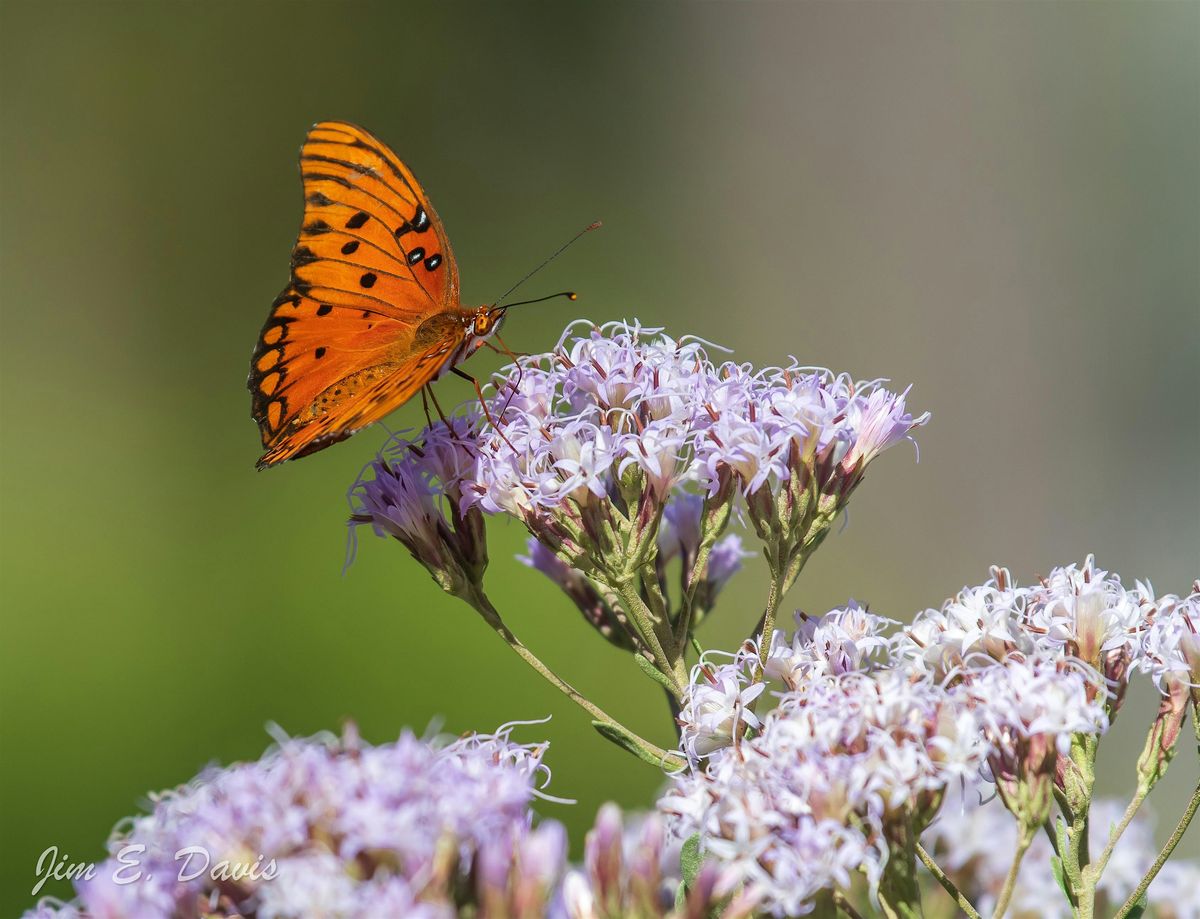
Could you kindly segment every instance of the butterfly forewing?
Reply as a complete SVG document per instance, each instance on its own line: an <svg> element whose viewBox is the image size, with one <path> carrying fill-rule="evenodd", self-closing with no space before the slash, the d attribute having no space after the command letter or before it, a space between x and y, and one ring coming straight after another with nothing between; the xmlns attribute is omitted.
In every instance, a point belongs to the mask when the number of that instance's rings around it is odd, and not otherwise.
<svg viewBox="0 0 1200 919"><path fill-rule="evenodd" d="M311 129L300 154L305 196L304 221L292 257L292 280L274 304L252 358L249 381L253 416L259 425L266 452L259 462L260 467L303 455L344 438L407 401L452 358L467 333L459 304L457 268L441 223L412 174L388 148L364 130L345 123L322 122Z"/></svg>
<svg viewBox="0 0 1200 919"><path fill-rule="evenodd" d="M459 305L457 269L441 222L410 171L387 147L363 129L345 123L323 122L313 127L301 152L300 160L306 199L305 226L318 222L316 237L326 226L331 237L323 248L330 260L351 265L377 266L385 273L369 288L359 284L354 289L372 289L387 276L405 279L420 290L427 303L442 307ZM366 258L368 250L377 258L365 263L359 254Z"/></svg>

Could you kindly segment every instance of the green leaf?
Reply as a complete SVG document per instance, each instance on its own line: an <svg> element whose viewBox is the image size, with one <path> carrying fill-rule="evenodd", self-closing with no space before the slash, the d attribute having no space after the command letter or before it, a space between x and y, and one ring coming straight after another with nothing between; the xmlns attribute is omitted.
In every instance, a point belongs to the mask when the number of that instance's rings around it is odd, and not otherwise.
<svg viewBox="0 0 1200 919"><path fill-rule="evenodd" d="M674 909L675 913L682 915L686 904L687 894L687 886L682 880L678 886L675 894L674 905Z"/></svg>
<svg viewBox="0 0 1200 919"><path fill-rule="evenodd" d="M635 652L634 658L640 668L647 676L664 687L670 693L674 696L676 688L671 680L670 680L656 668L654 664L645 658L643 654Z"/></svg>
<svg viewBox="0 0 1200 919"><path fill-rule="evenodd" d="M636 756L643 761L652 765L660 767L664 765L660 756L647 749L631 734L625 729L614 723L595 720L591 724L602 736Z"/></svg>
<svg viewBox="0 0 1200 919"><path fill-rule="evenodd" d="M1061 890L1067 898L1069 902L1073 902L1070 892L1067 885L1062 859L1057 856L1052 856L1051 861L1052 873Z"/></svg>
<svg viewBox="0 0 1200 919"><path fill-rule="evenodd" d="M697 832L687 839L681 848L681 871L684 885L689 888L693 885L698 874L703 861L703 857L700 849L701 837Z"/></svg>

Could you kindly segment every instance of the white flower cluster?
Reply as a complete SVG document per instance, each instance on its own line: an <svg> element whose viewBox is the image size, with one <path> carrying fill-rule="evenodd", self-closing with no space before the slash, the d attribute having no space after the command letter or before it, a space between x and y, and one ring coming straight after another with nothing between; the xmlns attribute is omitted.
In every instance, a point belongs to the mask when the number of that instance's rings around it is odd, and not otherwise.
<svg viewBox="0 0 1200 919"><path fill-rule="evenodd" d="M699 833L710 856L723 866L722 884L755 891L763 908L777 915L796 915L809 909L817 891L846 886L858 872L877 885L897 837L910 817L919 827L934 816L945 791L956 784L995 781L1006 791L1052 781L1056 754L1065 753L1074 734L1100 734L1109 727L1104 697L1095 692L1093 673L1084 665L1032 654L986 655L950 675L934 673L912 649L920 645L909 636L888 634L896 624L853 603L817 618L798 615L796 632L789 638L776 633L762 672L783 684L774 708L764 712L767 683L759 678L760 649L750 641L728 663L715 663L711 655L694 669L681 713L682 747L694 768L680 775L659 806L676 817L681 834ZM966 593L972 598L993 597L1004 589L995 585ZM1010 625L1001 619L995 634Z"/></svg>
<svg viewBox="0 0 1200 919"><path fill-rule="evenodd" d="M1016 586L1006 568L992 568L992 577L982 586L965 588L938 609L928 609L918 615L897 642L896 652L918 670L939 678L1016 656L1060 665L1070 661L1093 672L1094 694L1108 696L1110 716L1116 714L1132 670L1150 672L1161 690L1169 674L1177 674L1192 684L1200 683L1200 589L1185 600L1170 594L1157 600L1149 584L1138 581L1131 589L1124 586L1117 575L1098 568L1090 555L1083 564L1056 568L1039 583L1028 587Z"/></svg>
<svg viewBox="0 0 1200 919"><path fill-rule="evenodd" d="M1196 581L1190 595L1184 598L1170 594L1158 600L1158 613L1145 631L1136 663L1140 670L1151 674L1157 686L1163 691L1171 680L1181 680L1195 691L1200 684L1200 581Z"/></svg>

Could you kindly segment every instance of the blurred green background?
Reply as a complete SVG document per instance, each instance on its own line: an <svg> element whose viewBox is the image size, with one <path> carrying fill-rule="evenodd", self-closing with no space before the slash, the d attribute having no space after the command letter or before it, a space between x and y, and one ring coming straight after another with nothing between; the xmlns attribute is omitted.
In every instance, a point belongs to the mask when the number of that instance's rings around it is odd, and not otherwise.
<svg viewBox="0 0 1200 919"><path fill-rule="evenodd" d="M528 296L573 286L581 299L513 313L505 339L519 350L545 350L572 316L633 318L723 343L756 364L798 359L914 385L911 406L934 413L919 452L898 448L873 467L844 528L814 559L788 602L818 612L853 596L902 619L1006 562L1022 581L1095 550L1102 565L1181 593L1200 572L1200 405L1200 4L517 4L5 3L0 8L0 267L2 304L0 750L0 910L26 908L37 854L54 843L75 858L99 858L109 828L154 790L184 781L206 763L258 756L269 720L302 735L354 718L375 743L441 716L453 732L552 715L520 736L551 739L552 790L580 804L544 808L579 833L604 799L644 807L658 785L654 772L597 738L583 717L528 670L465 608L443 596L398 545L365 536L357 563L343 576L345 489L385 436L377 429L302 462L256 474L259 443L244 385L249 355L271 300L283 285L302 204L295 157L307 125L324 117L358 121L395 147L429 190L456 246L467 303L488 302L575 231L597 217L606 223L527 286ZM596 638L541 577L508 560L524 541L517 525L494 524L491 592L519 635L615 715L662 742L671 731L657 689ZM766 579L753 561L703 636L707 645L735 644L757 619ZM1137 693L1117 725L1101 787L1123 791L1152 699ZM1154 801L1166 828L1198 771L1187 748ZM470 395L454 378L439 384L444 403ZM393 415L391 427L416 423L419 406ZM472 360L477 375L498 364L490 354Z"/></svg>

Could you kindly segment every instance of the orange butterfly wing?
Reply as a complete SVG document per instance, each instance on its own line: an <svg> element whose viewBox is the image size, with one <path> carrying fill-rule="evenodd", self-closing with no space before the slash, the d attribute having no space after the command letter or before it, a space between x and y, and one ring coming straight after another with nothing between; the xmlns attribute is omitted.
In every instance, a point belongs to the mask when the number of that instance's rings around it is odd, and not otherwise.
<svg viewBox="0 0 1200 919"><path fill-rule="evenodd" d="M291 282L273 305L252 358L248 386L252 395L252 415L259 425L265 450L259 468L308 454L345 438L400 406L441 371L465 339L470 314L460 307L457 267L443 227L412 173L390 149L363 129L341 122L320 122L309 131L300 158L305 197L304 220L293 252Z"/></svg>

